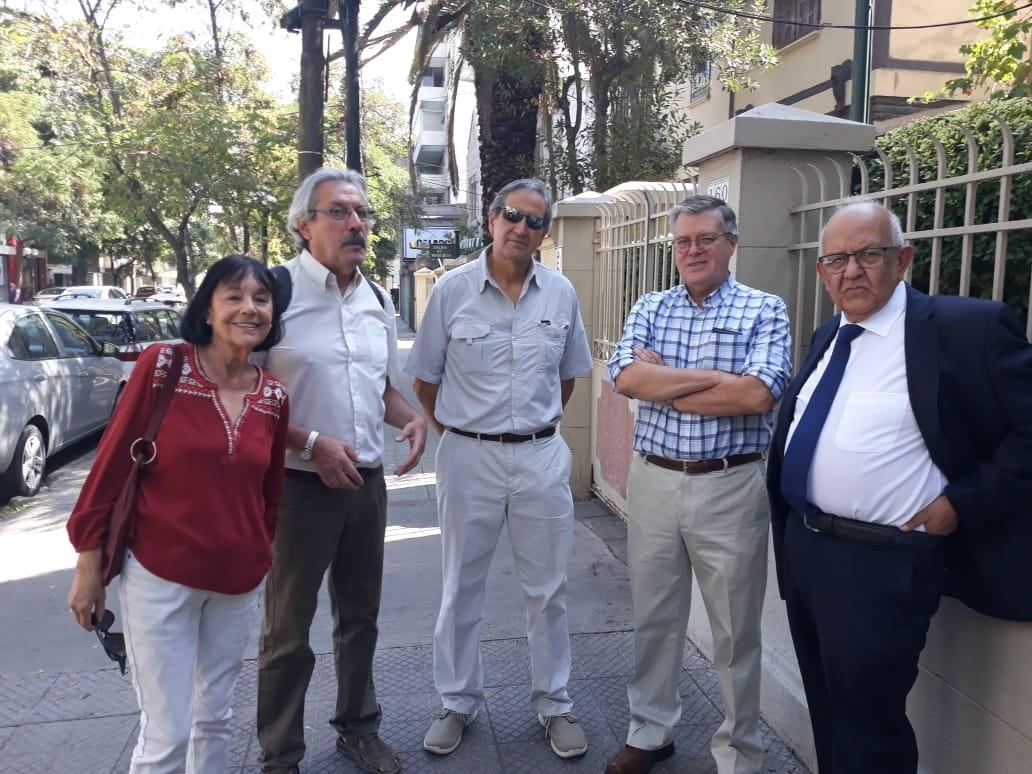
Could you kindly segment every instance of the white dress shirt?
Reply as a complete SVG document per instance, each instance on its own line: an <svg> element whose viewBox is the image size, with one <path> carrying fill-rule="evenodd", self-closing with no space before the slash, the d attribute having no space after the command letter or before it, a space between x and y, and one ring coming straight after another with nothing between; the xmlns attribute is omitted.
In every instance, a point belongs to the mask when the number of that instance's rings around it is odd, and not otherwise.
<svg viewBox="0 0 1032 774"><path fill-rule="evenodd" d="M858 324L866 330L852 342L847 367L817 444L808 482L808 500L822 511L839 516L900 527L943 492L947 479L931 458L914 416L907 388L904 342L906 301L905 283L900 282L885 307ZM800 391L788 437L788 443L825 369L834 347L831 343ZM843 315L841 325L849 324Z"/></svg>
<svg viewBox="0 0 1032 774"><path fill-rule="evenodd" d="M479 258L445 274L435 285L404 372L427 383L440 385L434 416L443 425L472 432L529 434L555 424L562 413L560 382L590 374L593 364L575 290L567 278L533 260L515 306L491 275L487 265L488 247Z"/></svg>
<svg viewBox="0 0 1032 774"><path fill-rule="evenodd" d="M386 304L382 308L372 289L357 269L353 281L341 291L334 275L305 250L300 256L286 263L293 285L291 301L283 317L285 333L281 342L267 353L264 366L286 385L290 398L290 424L310 428L344 441L355 449L359 458L358 467L375 467L383 463L384 393L388 374L393 385L398 383L398 368L395 311L388 292L381 291ZM286 467L314 471L314 466L299 459L299 452L287 450Z"/></svg>

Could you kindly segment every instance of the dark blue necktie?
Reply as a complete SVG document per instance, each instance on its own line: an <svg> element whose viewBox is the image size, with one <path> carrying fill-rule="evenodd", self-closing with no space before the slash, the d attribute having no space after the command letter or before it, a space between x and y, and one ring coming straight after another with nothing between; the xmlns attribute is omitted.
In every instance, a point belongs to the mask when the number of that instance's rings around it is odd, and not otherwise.
<svg viewBox="0 0 1032 774"><path fill-rule="evenodd" d="M807 487L810 469L818 440L843 377L848 360L852 341L865 330L860 325L848 324L839 328L833 351L827 366L800 419L784 456L781 479L782 496L797 512L804 513L814 510L807 500Z"/></svg>

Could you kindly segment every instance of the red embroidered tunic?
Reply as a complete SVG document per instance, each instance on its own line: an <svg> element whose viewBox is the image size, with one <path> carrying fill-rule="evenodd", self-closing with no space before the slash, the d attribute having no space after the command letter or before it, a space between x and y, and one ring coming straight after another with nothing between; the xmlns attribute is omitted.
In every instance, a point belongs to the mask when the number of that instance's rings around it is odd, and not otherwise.
<svg viewBox="0 0 1032 774"><path fill-rule="evenodd" d="M236 595L254 589L268 572L281 492L288 417L288 399L284 386L261 369L256 390L245 396L241 415L232 423L219 399L216 385L199 369L193 346L185 343L182 374L157 436L157 458L141 472L132 553L146 569L164 579L195 588ZM98 448L96 459L67 526L72 545L80 552L104 546L110 511L131 466L129 445L144 434L172 358L171 345L153 345L141 355Z"/></svg>

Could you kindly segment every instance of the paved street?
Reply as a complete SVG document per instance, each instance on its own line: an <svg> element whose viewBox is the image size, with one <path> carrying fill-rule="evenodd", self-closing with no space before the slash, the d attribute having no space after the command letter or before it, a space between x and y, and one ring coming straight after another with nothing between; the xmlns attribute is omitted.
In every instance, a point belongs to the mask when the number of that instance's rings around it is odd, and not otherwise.
<svg viewBox="0 0 1032 774"><path fill-rule="evenodd" d="M632 671L633 650L625 526L596 501L579 503L569 575L569 607L573 652L572 690L578 716L589 735L589 753L582 759L562 762L552 754L529 707L529 665L522 597L505 539L499 549L488 584L483 654L487 683L487 706L456 753L441 759L421 749L422 737L438 703L432 684L430 644L440 595L440 548L435 507L433 440L418 470L401 479L389 476L390 502L380 646L376 663L377 684L383 707L383 737L401 753L405 772L601 772L607 760L622 744L627 725L626 682ZM48 480L48 490L35 499L0 507L0 682L0 768L8 773L81 772L88 774L126 771L137 728L137 707L130 683L104 656L95 637L73 626L64 604L75 558L65 536L64 524L93 457L87 448L79 447ZM715 772L708 741L721 719L721 702L711 666L690 644L685 651L680 687L685 702L684 715L676 731L677 755L654 772ZM354 772L358 770L335 750L333 732L328 723L335 692L330 640L331 622L324 588L311 637L318 661L306 707L307 753L302 772ZM233 772L255 772L258 749L254 732L257 620L234 704ZM765 772L807 772L799 762L765 726ZM389 433L388 469L405 454ZM411 345L410 332L402 343L403 357Z"/></svg>

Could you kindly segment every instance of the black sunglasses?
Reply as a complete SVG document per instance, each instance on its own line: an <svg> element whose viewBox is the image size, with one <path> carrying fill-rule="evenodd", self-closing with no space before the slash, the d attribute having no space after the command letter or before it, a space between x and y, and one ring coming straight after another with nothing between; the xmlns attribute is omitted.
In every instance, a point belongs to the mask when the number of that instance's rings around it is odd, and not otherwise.
<svg viewBox="0 0 1032 774"><path fill-rule="evenodd" d="M92 616L94 630L107 656L113 661L117 662L122 675L126 675L126 663L127 657L124 636L122 632L109 632L110 627L114 624L115 617L112 611L107 609L98 623L96 617Z"/></svg>
<svg viewBox="0 0 1032 774"><path fill-rule="evenodd" d="M510 223L517 224L526 219L527 225L531 230L540 230L545 227L546 219L544 216L535 216L524 213L514 208L507 206L503 206L501 211L504 218Z"/></svg>

